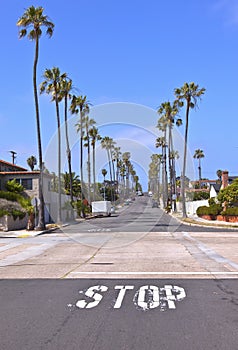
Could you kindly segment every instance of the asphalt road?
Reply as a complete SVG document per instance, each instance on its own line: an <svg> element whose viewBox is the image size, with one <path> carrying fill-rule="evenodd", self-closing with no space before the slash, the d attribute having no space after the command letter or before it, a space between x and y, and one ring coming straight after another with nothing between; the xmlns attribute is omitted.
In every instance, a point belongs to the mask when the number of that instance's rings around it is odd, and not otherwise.
<svg viewBox="0 0 238 350"><path fill-rule="evenodd" d="M128 207L111 217L93 219L67 226L53 233L35 237L0 239L0 349L7 350L79 350L101 350L133 349L152 350L165 349L184 350L237 349L238 337L238 283L238 232L235 230L199 227L182 224L156 207L152 209L147 197L139 199Z"/></svg>
<svg viewBox="0 0 238 350"><path fill-rule="evenodd" d="M165 213L161 208L152 208L152 200L146 196L142 197L137 197L135 201L128 206L126 206L110 217L103 217L91 219L80 223L80 225L74 225L63 229L64 232L80 233L85 232L98 232L102 231L115 232L158 232L218 232L230 231L229 229L223 228L201 227L182 223L174 217Z"/></svg>
<svg viewBox="0 0 238 350"><path fill-rule="evenodd" d="M123 349L164 350L212 350L216 349L225 350L237 349L238 297L237 280L165 280L161 279L151 280L146 279L134 280L99 280L81 279L77 280L1 280L0 299L1 324L0 329L1 349L8 350L49 350L103 350L108 349L119 350Z"/></svg>

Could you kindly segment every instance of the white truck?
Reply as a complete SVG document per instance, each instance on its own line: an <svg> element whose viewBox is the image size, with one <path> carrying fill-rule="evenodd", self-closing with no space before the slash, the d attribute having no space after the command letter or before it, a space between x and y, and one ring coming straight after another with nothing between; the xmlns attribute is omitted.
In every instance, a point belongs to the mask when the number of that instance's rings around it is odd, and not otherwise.
<svg viewBox="0 0 238 350"><path fill-rule="evenodd" d="M95 201L91 203L92 205L92 214L96 216L110 216L111 214L111 212L112 206L110 201Z"/></svg>

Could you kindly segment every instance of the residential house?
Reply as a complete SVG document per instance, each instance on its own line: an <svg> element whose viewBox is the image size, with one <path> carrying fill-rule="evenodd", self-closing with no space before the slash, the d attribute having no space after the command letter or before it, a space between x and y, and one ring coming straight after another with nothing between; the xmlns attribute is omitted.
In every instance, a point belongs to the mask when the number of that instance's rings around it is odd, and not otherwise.
<svg viewBox="0 0 238 350"><path fill-rule="evenodd" d="M215 198L218 194L221 189L225 188L229 185L236 179L238 178L238 176L229 176L229 172L225 170L225 171L222 172L222 177L221 182L218 182L218 181L214 184L210 184L210 198Z"/></svg>
<svg viewBox="0 0 238 350"><path fill-rule="evenodd" d="M40 171L27 171L27 169L18 166L4 161L0 159L0 190L5 190L5 186L7 181L15 179L19 183L23 186L26 192L30 198L39 198L39 187ZM45 223L53 222L57 221L58 194L52 190L53 174L43 173L43 191L45 206ZM62 208L66 202L70 200L69 196L62 194ZM62 216L63 221L65 221L68 213L63 209Z"/></svg>

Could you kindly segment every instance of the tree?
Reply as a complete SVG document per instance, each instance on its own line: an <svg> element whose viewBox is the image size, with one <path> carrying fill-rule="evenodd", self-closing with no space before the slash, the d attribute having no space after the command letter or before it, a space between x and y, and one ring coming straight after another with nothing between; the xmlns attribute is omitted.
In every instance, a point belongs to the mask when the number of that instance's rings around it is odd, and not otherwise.
<svg viewBox="0 0 238 350"><path fill-rule="evenodd" d="M83 184L83 140L84 132L83 128L84 128L83 122L83 118L89 113L89 103L86 96L81 96L83 95L77 96L73 95L71 103L70 108L72 114L80 114L80 119L79 123L76 124L77 130L77 132L80 132L80 167L81 187L81 200L85 199L84 198L83 189L84 182ZM82 214L84 218L85 216L84 211L82 206Z"/></svg>
<svg viewBox="0 0 238 350"><path fill-rule="evenodd" d="M75 172L72 172L71 177L72 175L72 184L73 196L78 198L80 196L81 192L81 184L78 175L75 174ZM63 174L64 188L66 194L68 195L71 193L70 182L70 177L69 173L65 172L67 173ZM72 202L71 205L72 207Z"/></svg>
<svg viewBox="0 0 238 350"><path fill-rule="evenodd" d="M128 198L129 194L129 172L131 163L130 160L131 155L130 152L124 152L122 155L122 159L124 163L126 172L125 171L126 183L126 195Z"/></svg>
<svg viewBox="0 0 238 350"><path fill-rule="evenodd" d="M104 202L105 200L105 178L107 174L107 170L106 169L102 169L102 171L101 172L104 178Z"/></svg>
<svg viewBox="0 0 238 350"><path fill-rule="evenodd" d="M72 85L72 80L66 77L65 79L62 79L60 88L59 97L59 101L64 100L64 111L65 131L66 147L66 151L68 163L69 179L70 192L71 206L73 203L73 177L72 173L71 154L70 145L69 141L68 126L68 101L71 97ZM71 214L72 216L72 211Z"/></svg>
<svg viewBox="0 0 238 350"><path fill-rule="evenodd" d="M27 159L27 163L31 170L32 171L34 170L34 166L37 164L37 160L35 156L32 155L32 156Z"/></svg>
<svg viewBox="0 0 238 350"><path fill-rule="evenodd" d="M51 69L46 69L43 75L45 80L41 83L40 88L40 93L45 92L52 95L51 101L55 102L56 111L57 129L58 152L58 208L58 216L57 218L58 222L62 222L62 215L61 210L62 212L61 193L61 137L60 118L59 107L61 88L62 81L66 79L67 74L65 73L61 74L59 67L54 67Z"/></svg>
<svg viewBox="0 0 238 350"><path fill-rule="evenodd" d="M116 174L115 178L116 184L116 191L118 194L119 188L119 177L120 173L121 159L121 154L120 147L114 147L112 154L112 156L113 166L115 162L116 164Z"/></svg>
<svg viewBox="0 0 238 350"><path fill-rule="evenodd" d="M217 176L220 182L221 182L222 178L222 170L218 169L216 173Z"/></svg>
<svg viewBox="0 0 238 350"><path fill-rule="evenodd" d="M182 171L181 184L182 205L183 211L183 217L187 217L185 199L185 177L186 173L187 151L188 133L189 117L190 109L194 109L198 104L198 101L205 92L205 88L199 88L199 85L197 85L193 82L189 83L184 83L184 85L180 88L175 88L174 93L176 98L176 102L178 106L178 108L183 107L185 103L186 111L185 134L184 144L183 167Z"/></svg>
<svg viewBox="0 0 238 350"><path fill-rule="evenodd" d="M231 184L223 189L221 189L217 197L218 201L222 204L224 205L224 207L225 211L227 207L237 206L238 202L238 179L235 179Z"/></svg>
<svg viewBox="0 0 238 350"><path fill-rule="evenodd" d="M198 167L199 175L199 179L200 181L202 177L201 176L201 159L205 157L203 150L199 149L196 149L193 157L196 159L198 159Z"/></svg>
<svg viewBox="0 0 238 350"><path fill-rule="evenodd" d="M115 144L115 143L111 137L105 136L105 137L101 139L101 147L104 149L106 149L108 159L109 169L110 176L111 188L111 197L113 197L113 193L112 186L113 182L112 167L112 152L114 148Z"/></svg>
<svg viewBox="0 0 238 350"><path fill-rule="evenodd" d="M90 139L90 135L89 130L90 132L90 127L97 123L95 121L95 120L86 115L84 118L85 131L85 135L84 140L87 142L83 145L86 147L87 147L87 156L88 160L87 161L88 179L88 200L90 204L91 202L91 168L90 149L90 145L91 147Z"/></svg>
<svg viewBox="0 0 238 350"><path fill-rule="evenodd" d="M40 117L38 97L37 86L37 69L39 53L39 40L42 34L42 27L46 27L46 34L50 37L53 35L54 25L47 16L43 14L43 7L37 7L31 6L26 10L21 18L17 21L17 25L20 29L19 34L20 39L27 35L30 41L35 41L35 52L33 70L33 84L35 105L36 121L37 134L38 152L40 173L39 190L39 197L40 201L39 210L39 217L37 229L40 230L45 229L44 205L43 186L43 170L41 134L40 121Z"/></svg>
<svg viewBox="0 0 238 350"><path fill-rule="evenodd" d="M156 141L156 145L155 143L156 148L157 148L161 147L162 151L161 157L162 171L162 192L163 204L164 208L167 207L168 197L168 186L167 167L166 148L166 134L165 136L157 138Z"/></svg>
<svg viewBox="0 0 238 350"><path fill-rule="evenodd" d="M152 191L153 193L157 198L159 201L160 180L159 182L160 172L160 168L162 157L162 155L160 154L152 154L151 157L151 162L149 165L149 177L148 175L149 180L148 187L149 191Z"/></svg>
<svg viewBox="0 0 238 350"><path fill-rule="evenodd" d="M162 150L164 166L165 176L164 182L167 186L168 182L167 177L167 169L166 148L168 148L168 159L169 167L170 189L169 195L170 201L177 190L175 185L176 181L175 166L175 158L171 156L174 151L173 142L173 137L172 130L175 123L178 127L182 124L182 120L179 118L175 118L178 113L178 107L176 101L172 104L168 101L161 104L157 112L160 116L157 127L164 132L164 136L165 142L162 146ZM165 191L167 198L168 196L168 190ZM168 197L166 200L166 207L167 205L167 201Z"/></svg>
<svg viewBox="0 0 238 350"><path fill-rule="evenodd" d="M92 153L93 161L92 166L93 164L93 170L92 168L93 174L93 186L94 190L93 195L93 200L95 200L96 186L96 142L101 140L101 135L100 137L98 129L94 126L89 130L89 135L91 139Z"/></svg>

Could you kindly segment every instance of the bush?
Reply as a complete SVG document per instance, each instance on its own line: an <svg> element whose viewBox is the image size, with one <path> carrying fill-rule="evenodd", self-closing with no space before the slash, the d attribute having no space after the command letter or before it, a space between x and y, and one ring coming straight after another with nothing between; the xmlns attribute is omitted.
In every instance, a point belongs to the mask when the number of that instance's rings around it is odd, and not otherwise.
<svg viewBox="0 0 238 350"><path fill-rule="evenodd" d="M227 208L226 210L221 212L221 215L226 216L238 216L238 207L229 207L231 208Z"/></svg>
<svg viewBox="0 0 238 350"><path fill-rule="evenodd" d="M22 211L15 209L14 209L8 214L11 214L12 215L14 220L16 220L18 217L20 220L23 219L25 217L26 213Z"/></svg>
<svg viewBox="0 0 238 350"><path fill-rule="evenodd" d="M208 207L209 206L202 206L198 207L196 212L198 216L207 215L211 215L215 216L220 214L222 210L222 209L221 205L217 204L214 204Z"/></svg>
<svg viewBox="0 0 238 350"><path fill-rule="evenodd" d="M209 192L202 191L200 192L187 192L187 194L186 195L189 200L196 201L206 199L208 199L210 195Z"/></svg>
<svg viewBox="0 0 238 350"><path fill-rule="evenodd" d="M23 192L24 188L22 185L16 182L16 179L12 179L14 180L10 180L6 183L6 187L7 191L15 193L19 193Z"/></svg>
<svg viewBox="0 0 238 350"><path fill-rule="evenodd" d="M216 204L215 199L213 196L212 198L211 198L208 200L209 206L215 205Z"/></svg>
<svg viewBox="0 0 238 350"><path fill-rule="evenodd" d="M201 206L197 208L196 212L198 216L207 215L209 215L209 207L207 206Z"/></svg>
<svg viewBox="0 0 238 350"><path fill-rule="evenodd" d="M25 198L21 195L17 193L12 192L0 191L0 198L6 199L6 200L14 202L18 202L21 206L21 207L25 209L30 213L33 208L32 206L29 198Z"/></svg>
<svg viewBox="0 0 238 350"><path fill-rule="evenodd" d="M0 218L4 216L5 215L9 215L9 212L5 209L1 209L0 207Z"/></svg>

